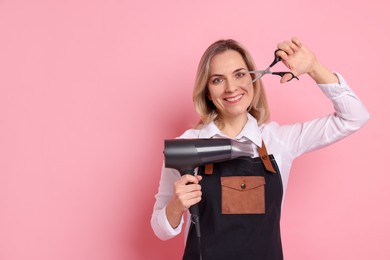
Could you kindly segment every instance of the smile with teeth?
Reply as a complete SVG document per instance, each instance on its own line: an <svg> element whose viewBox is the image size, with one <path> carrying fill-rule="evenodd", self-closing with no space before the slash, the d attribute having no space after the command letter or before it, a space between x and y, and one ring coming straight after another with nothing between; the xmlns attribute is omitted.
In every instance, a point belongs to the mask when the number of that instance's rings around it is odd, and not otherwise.
<svg viewBox="0 0 390 260"><path fill-rule="evenodd" d="M238 95L234 97L225 98L226 101L231 102L235 102L241 99L243 95L244 94L239 94L241 95Z"/></svg>

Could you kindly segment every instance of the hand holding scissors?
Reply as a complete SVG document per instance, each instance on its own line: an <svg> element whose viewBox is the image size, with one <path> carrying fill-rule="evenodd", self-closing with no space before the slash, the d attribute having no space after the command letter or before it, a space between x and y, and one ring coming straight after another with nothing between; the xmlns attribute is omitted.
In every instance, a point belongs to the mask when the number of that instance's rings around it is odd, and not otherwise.
<svg viewBox="0 0 390 260"><path fill-rule="evenodd" d="M298 79L298 76L306 73L310 75L316 82L324 81L317 78L318 70L321 66L313 52L303 45L298 38L294 37L292 39L279 43L277 46L278 49L274 52L274 60L267 69L263 70L256 70L249 72L256 75L253 82L262 77L263 75L268 74L278 75L282 78L281 83L287 82L293 79ZM270 69L281 60L290 70L289 72L271 72ZM333 81L336 79L333 78L329 81ZM313 72L317 70L317 73L313 73ZM328 76L332 78L332 75Z"/></svg>
<svg viewBox="0 0 390 260"><path fill-rule="evenodd" d="M275 54L279 51L283 51L281 49L277 49L274 53L274 59L272 63L264 70L258 70L248 71L249 73L254 74L257 76L253 79L252 83L259 79L266 74L278 75L281 77L282 77L287 74L291 77L287 79L287 82L290 81L295 78L295 79L299 80L299 78L295 76L292 72L272 72L271 69L272 67L280 61L281 61L281 58Z"/></svg>

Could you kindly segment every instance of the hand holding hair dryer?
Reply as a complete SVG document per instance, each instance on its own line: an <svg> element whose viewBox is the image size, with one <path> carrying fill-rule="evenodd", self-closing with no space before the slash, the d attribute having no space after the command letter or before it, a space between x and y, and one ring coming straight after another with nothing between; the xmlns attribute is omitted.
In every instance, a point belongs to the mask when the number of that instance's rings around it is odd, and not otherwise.
<svg viewBox="0 0 390 260"><path fill-rule="evenodd" d="M164 152L165 162L165 167L175 169L179 171L181 175L190 174L194 175L194 169L199 166L231 160L240 157L253 157L253 150L251 142L239 142L235 140L223 138L225 139L179 139L165 140ZM199 211L197 204L190 207L191 219L195 225L198 238L200 238Z"/></svg>

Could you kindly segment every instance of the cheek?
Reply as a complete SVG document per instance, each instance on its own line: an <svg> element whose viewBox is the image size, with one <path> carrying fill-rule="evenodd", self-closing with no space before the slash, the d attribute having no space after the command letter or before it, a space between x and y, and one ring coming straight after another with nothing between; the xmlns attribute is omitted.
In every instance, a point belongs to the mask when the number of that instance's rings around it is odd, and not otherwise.
<svg viewBox="0 0 390 260"><path fill-rule="evenodd" d="M248 87L247 91L248 95L251 99L254 97L254 91L255 93L254 88L252 85L252 87Z"/></svg>
<svg viewBox="0 0 390 260"><path fill-rule="evenodd" d="M207 94L207 98L208 96L209 100L214 100L221 94L219 93L217 88L210 88L212 89L208 89Z"/></svg>

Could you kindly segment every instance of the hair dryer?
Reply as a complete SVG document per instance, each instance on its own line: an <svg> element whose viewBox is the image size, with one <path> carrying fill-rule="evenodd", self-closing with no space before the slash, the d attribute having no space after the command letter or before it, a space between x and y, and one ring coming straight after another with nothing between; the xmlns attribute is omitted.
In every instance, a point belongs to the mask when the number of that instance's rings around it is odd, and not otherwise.
<svg viewBox="0 0 390 260"><path fill-rule="evenodd" d="M253 156L253 149L250 141L244 142L240 142L230 139L174 139L172 140L165 140L164 154L165 160L165 167L170 168L177 169L181 175L188 174L194 174L194 168L208 164L231 160L240 157ZM199 212L198 205L194 205L190 207L191 221L195 224L197 236L200 237Z"/></svg>
<svg viewBox="0 0 390 260"><path fill-rule="evenodd" d="M188 174L194 174L193 172L196 167L212 163L222 162L240 157L249 156L253 156L253 149L250 141L240 142L230 139L176 139L172 140L165 140L164 154L165 158L165 166L168 168L173 168L178 170L181 175Z"/></svg>

